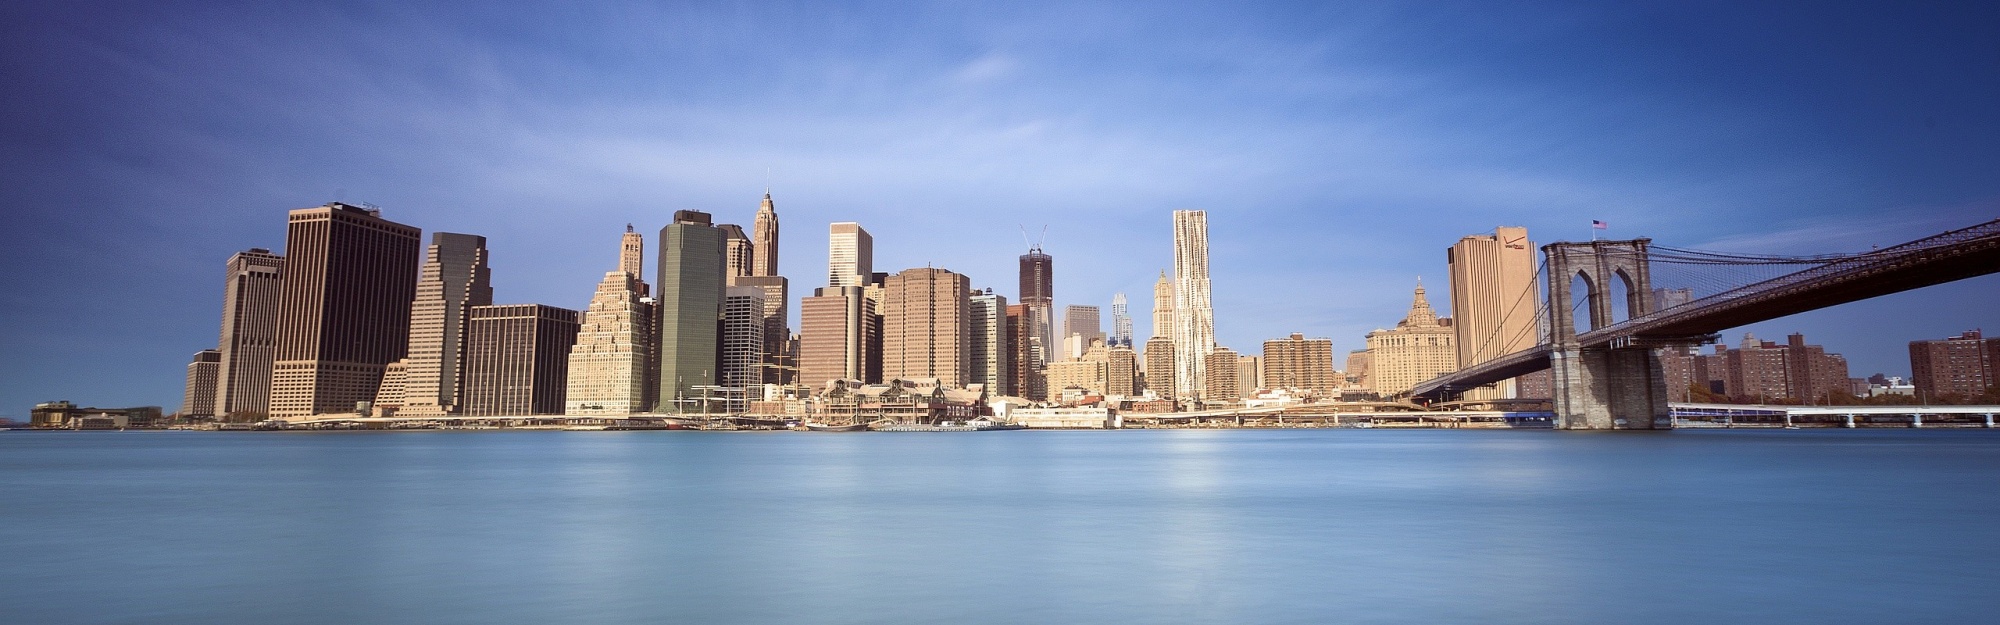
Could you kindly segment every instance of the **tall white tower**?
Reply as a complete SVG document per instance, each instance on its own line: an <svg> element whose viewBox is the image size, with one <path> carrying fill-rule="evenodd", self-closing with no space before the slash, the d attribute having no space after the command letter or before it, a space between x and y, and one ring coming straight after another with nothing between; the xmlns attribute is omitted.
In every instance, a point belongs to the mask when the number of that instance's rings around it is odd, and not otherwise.
<svg viewBox="0 0 2000 625"><path fill-rule="evenodd" d="M1214 351L1214 333L1207 244L1205 210L1177 210L1173 212L1175 232L1174 274L1174 348L1176 356L1176 396L1183 398L1205 398L1206 362L1208 355Z"/></svg>
<svg viewBox="0 0 2000 625"><path fill-rule="evenodd" d="M1132 322L1128 312L1128 306L1125 294L1121 292L1115 294L1112 305L1112 337L1108 343L1112 346L1133 347L1133 331Z"/></svg>

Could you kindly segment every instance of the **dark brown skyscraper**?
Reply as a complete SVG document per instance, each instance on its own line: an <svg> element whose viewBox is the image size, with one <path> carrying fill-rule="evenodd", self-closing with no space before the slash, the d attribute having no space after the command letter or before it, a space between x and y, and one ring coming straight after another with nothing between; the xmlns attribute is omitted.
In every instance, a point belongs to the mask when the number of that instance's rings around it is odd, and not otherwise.
<svg viewBox="0 0 2000 625"><path fill-rule="evenodd" d="M570 350L577 340L581 317L577 311L536 304L516 305L475 306L470 311L469 338L465 356L464 413L469 416L498 416L564 414Z"/></svg>
<svg viewBox="0 0 2000 625"><path fill-rule="evenodd" d="M377 211L336 202L290 212L280 300L270 414L275 417L352 412L358 402L373 400L386 364L404 357L421 246L420 229L382 219Z"/></svg>

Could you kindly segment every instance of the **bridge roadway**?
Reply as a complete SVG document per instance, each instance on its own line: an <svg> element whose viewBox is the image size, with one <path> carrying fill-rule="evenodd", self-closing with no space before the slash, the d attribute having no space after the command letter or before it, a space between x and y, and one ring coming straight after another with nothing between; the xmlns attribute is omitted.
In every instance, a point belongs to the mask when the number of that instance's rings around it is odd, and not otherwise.
<svg viewBox="0 0 2000 625"><path fill-rule="evenodd" d="M1696 343L1723 330L1771 319L1890 294L2000 272L2000 218L1985 223L1846 258L1727 291L1576 335L1579 348L1640 346ZM1421 383L1406 392L1405 396L1435 399L1549 368L1554 346L1545 343ZM1567 311L1566 305L1548 308Z"/></svg>

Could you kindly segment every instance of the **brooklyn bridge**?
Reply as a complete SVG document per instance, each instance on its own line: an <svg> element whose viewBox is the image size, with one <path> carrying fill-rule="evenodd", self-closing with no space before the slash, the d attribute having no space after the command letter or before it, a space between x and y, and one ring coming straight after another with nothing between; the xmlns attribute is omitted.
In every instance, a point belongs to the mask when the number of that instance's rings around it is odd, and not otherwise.
<svg viewBox="0 0 2000 625"><path fill-rule="evenodd" d="M1446 401L1470 390L1538 371L1552 370L1555 427L1566 430L1647 429L1670 427L1669 393L1657 349L1714 342L1720 330L1919 288L2000 272L2000 219L1892 246L1856 253L1798 256L1725 253L1662 246L1645 239L1553 243L1543 246L1541 293L1522 293L1524 302L1539 294L1540 303L1520 306L1513 314L1534 315L1535 345L1423 382L1405 393L1404 399Z"/></svg>

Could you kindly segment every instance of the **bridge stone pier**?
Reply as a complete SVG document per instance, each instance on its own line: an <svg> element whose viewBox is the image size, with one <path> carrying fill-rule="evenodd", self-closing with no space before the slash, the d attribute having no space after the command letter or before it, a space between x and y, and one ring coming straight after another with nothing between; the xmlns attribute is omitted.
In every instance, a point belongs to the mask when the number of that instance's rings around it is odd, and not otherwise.
<svg viewBox="0 0 2000 625"><path fill-rule="evenodd" d="M1627 316L1636 317L1651 313L1653 302L1648 259L1649 239L1556 243L1543 246L1549 275L1548 302L1554 409L1557 429L1594 430L1670 428L1672 422L1663 367L1652 346L1622 343L1584 348L1577 339L1578 330L1572 307L1572 283L1581 277L1591 329L1607 327L1620 320L1614 319L1614 284L1624 287Z"/></svg>

